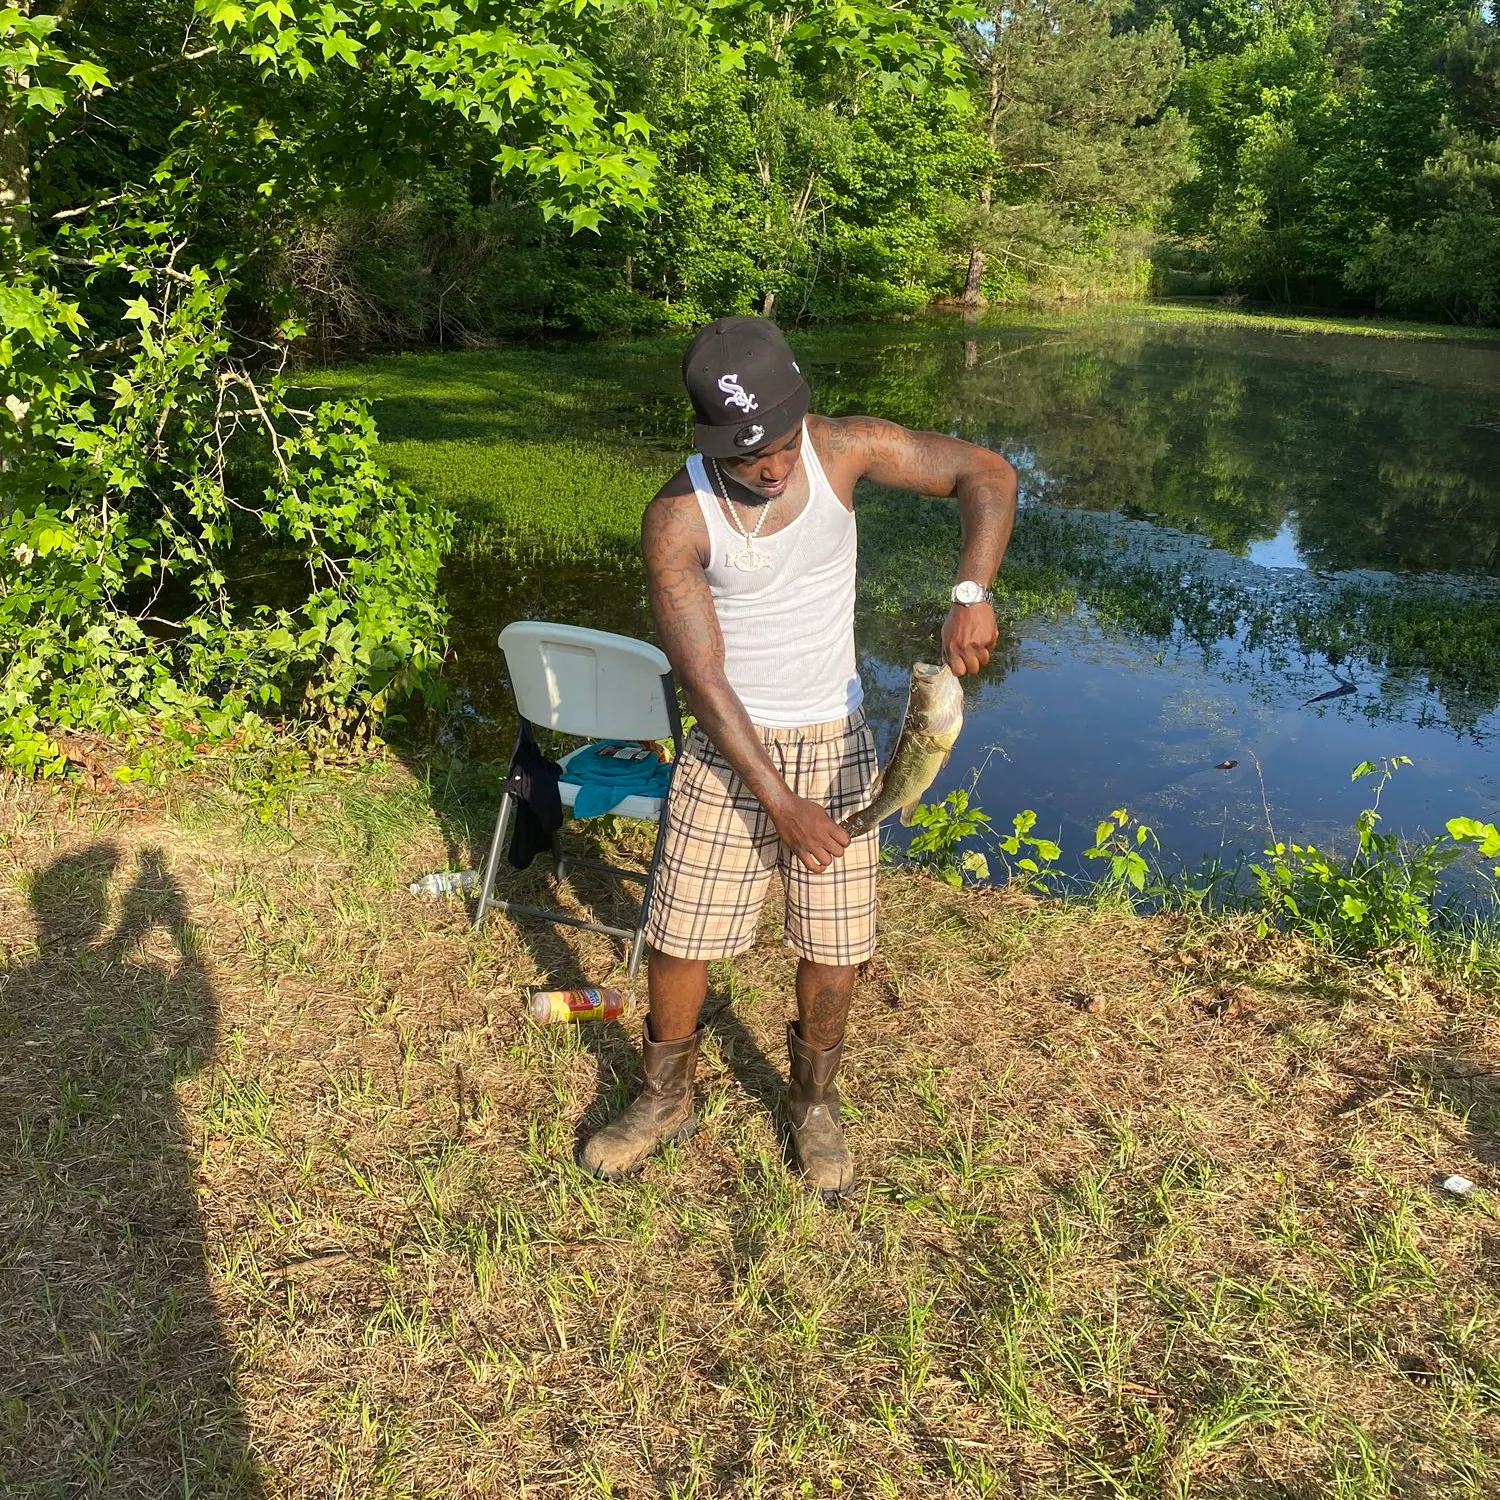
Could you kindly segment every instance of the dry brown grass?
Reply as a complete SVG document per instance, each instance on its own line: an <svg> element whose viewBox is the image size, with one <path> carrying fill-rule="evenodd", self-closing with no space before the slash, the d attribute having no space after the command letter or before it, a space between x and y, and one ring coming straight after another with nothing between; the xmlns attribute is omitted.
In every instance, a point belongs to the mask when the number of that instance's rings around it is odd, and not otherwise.
<svg viewBox="0 0 1500 1500"><path fill-rule="evenodd" d="M0 1013L0 1491L37 1496L686 1496L785 1495L1453 1496L1500 1494L1500 1015L1493 1001L1405 971L1340 970L1238 923L1155 919L885 876L881 959L861 987L847 1057L849 1131L866 1179L858 1199L832 1211L806 1196L787 1169L778 1097L791 959L772 941L717 977L699 1090L704 1131L624 1187L593 1183L571 1165L575 1141L628 1097L638 1070L632 1036L615 1025L543 1033L519 1019L523 985L620 977L615 949L602 940L497 922L475 939L458 907L412 901L403 880L445 860L444 834L414 785L394 776L384 785L329 787L295 837L199 807L124 815L12 787L0 809ZM1455 1170L1488 1190L1461 1202L1434 1185Z"/></svg>

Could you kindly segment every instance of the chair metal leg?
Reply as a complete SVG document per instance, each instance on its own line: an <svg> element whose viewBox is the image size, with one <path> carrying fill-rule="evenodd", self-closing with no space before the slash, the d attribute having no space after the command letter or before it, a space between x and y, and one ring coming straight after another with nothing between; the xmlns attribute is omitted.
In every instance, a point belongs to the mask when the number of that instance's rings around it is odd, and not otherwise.
<svg viewBox="0 0 1500 1500"><path fill-rule="evenodd" d="M579 856L569 856L559 858L557 872L560 879L566 869L579 867L607 873L622 879L641 881L646 880L646 872L639 870L633 870L613 865L607 862Z"/></svg>
<svg viewBox="0 0 1500 1500"><path fill-rule="evenodd" d="M645 874L641 905L629 959L627 974L633 980L639 967L643 952L645 937L645 931L654 884L665 841L667 822L667 801L664 797L652 855Z"/></svg>
<svg viewBox="0 0 1500 1500"><path fill-rule="evenodd" d="M491 898L510 820L513 799L509 792L503 792L489 855L486 862L483 880L473 925L476 931L482 927Z"/></svg>

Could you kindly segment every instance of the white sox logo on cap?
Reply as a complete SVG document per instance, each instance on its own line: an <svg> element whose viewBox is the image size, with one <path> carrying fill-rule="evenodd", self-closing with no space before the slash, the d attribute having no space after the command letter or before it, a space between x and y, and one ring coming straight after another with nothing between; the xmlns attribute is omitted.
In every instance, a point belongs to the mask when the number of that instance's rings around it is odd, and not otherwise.
<svg viewBox="0 0 1500 1500"><path fill-rule="evenodd" d="M708 458L742 458L784 438L798 429L808 409L811 393L781 332L768 319L734 315L714 321L698 332L683 355L682 379L693 409L693 437L699 451Z"/></svg>
<svg viewBox="0 0 1500 1500"><path fill-rule="evenodd" d="M739 382L737 372L727 374L719 378L717 384L720 391L726 393L725 406L735 406L747 413L758 410L758 402L755 396L747 391Z"/></svg>

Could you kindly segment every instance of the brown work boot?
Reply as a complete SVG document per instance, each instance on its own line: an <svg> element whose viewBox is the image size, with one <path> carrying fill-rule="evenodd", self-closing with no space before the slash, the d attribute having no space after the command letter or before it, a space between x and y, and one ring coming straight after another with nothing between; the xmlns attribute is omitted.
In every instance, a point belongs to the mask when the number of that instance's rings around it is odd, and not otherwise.
<svg viewBox="0 0 1500 1500"><path fill-rule="evenodd" d="M600 1178L617 1179L633 1173L660 1144L690 1139L696 1128L693 1104L693 1081L702 1035L701 1027L688 1038L659 1044L651 1039L649 1016L643 1028L644 1085L640 1094L624 1112L593 1135L579 1151L579 1165Z"/></svg>
<svg viewBox="0 0 1500 1500"><path fill-rule="evenodd" d="M835 1080L841 1057L843 1042L823 1051L812 1047L802 1040L796 1022L789 1022L787 1031L790 1062L789 1112L796 1154L809 1185L827 1199L850 1193L856 1184L853 1161L844 1142L839 1117L840 1102Z"/></svg>

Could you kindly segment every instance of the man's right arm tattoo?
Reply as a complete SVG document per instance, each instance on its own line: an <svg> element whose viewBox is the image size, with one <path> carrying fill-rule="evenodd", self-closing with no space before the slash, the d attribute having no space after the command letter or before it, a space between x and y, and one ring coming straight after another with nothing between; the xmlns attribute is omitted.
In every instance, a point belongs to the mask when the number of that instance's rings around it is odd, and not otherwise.
<svg viewBox="0 0 1500 1500"><path fill-rule="evenodd" d="M702 730L736 770L755 797L772 815L792 794L773 764L725 673L723 639L704 568L696 503L690 510L680 497L663 494L649 505L643 523L643 547L651 605L664 648Z"/></svg>

